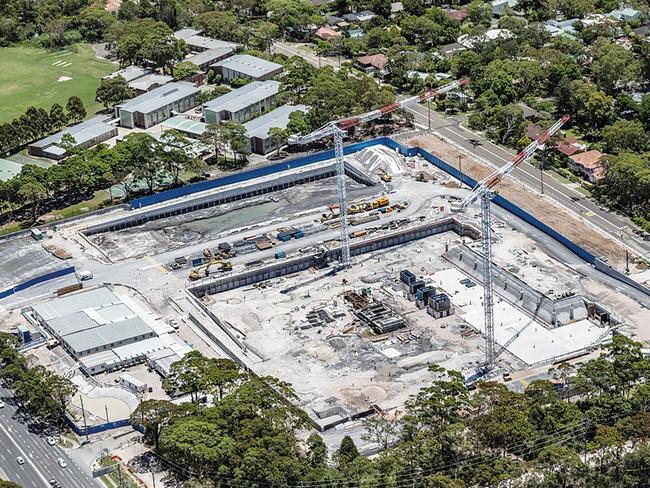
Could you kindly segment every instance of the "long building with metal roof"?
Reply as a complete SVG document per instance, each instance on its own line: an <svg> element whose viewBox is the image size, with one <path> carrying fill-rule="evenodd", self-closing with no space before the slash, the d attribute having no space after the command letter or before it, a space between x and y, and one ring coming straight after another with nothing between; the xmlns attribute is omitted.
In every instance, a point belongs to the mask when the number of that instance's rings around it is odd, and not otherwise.
<svg viewBox="0 0 650 488"><path fill-rule="evenodd" d="M270 80L265 82L256 81L250 83L210 101L203 105L203 113L206 124L215 124L224 121L234 121L240 123L244 123L258 115L260 113L271 108L276 97L279 91L280 85L279 81Z"/></svg>
<svg viewBox="0 0 650 488"><path fill-rule="evenodd" d="M117 127L106 123L107 117L104 115L100 115L65 129L57 133L28 145L28 151L31 155L58 160L65 158L67 154L65 149L60 144L64 135L67 134L73 137L75 142L75 147L91 147L116 136L118 132Z"/></svg>
<svg viewBox="0 0 650 488"><path fill-rule="evenodd" d="M198 87L192 83L186 82L174 82L162 86L145 93L115 107L115 116L120 119L120 125L129 128L139 127L145 129L162 122L172 116L172 111L179 112L184 112L196 106L196 98L200 91Z"/></svg>
<svg viewBox="0 0 650 488"><path fill-rule="evenodd" d="M264 115L248 122L243 125L246 130L250 139L251 147L252 152L264 155L277 148L279 145L271 140L269 132L271 128L287 129L290 114L297 111L306 113L308 109L306 105L283 105Z"/></svg>

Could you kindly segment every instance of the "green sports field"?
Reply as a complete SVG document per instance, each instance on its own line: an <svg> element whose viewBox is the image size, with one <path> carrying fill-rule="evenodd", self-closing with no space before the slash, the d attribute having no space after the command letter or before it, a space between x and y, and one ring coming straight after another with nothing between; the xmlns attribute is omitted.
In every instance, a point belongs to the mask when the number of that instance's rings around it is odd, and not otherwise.
<svg viewBox="0 0 650 488"><path fill-rule="evenodd" d="M73 95L80 97L88 113L92 114L103 107L93 100L101 77L117 69L115 64L96 58L90 46L84 45L76 45L60 51L50 51L26 47L0 48L0 123L10 121L24 112L31 105L49 110L52 104L58 103L65 107L68 98Z"/></svg>

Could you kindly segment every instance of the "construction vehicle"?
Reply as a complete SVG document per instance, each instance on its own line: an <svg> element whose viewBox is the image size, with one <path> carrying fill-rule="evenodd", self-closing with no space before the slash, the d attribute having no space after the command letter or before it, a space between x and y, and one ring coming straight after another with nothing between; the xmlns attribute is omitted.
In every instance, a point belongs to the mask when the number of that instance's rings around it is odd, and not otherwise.
<svg viewBox="0 0 650 488"><path fill-rule="evenodd" d="M426 102L443 94L460 89L470 81L464 79L452 82L442 87L419 94L366 113L327 123L322 127L309 134L290 136L288 140L289 144L309 144L331 136L334 140L334 151L336 163L336 177L337 191L339 198L340 241L341 247L340 269L347 269L350 265L350 247L348 231L347 200L345 173L345 163L343 147L343 139L346 134L346 130L363 123L371 122L401 109L405 109L413 105Z"/></svg>
<svg viewBox="0 0 650 488"><path fill-rule="evenodd" d="M381 168L379 169L380 175L380 179L385 182L391 182L392 180L392 176L385 171L385 170Z"/></svg>
<svg viewBox="0 0 650 488"><path fill-rule="evenodd" d="M210 273L210 268L216 265L220 265L219 270L221 272L232 271L232 263L228 261L214 260L206 264L192 270L189 276L189 280L195 281L202 278L208 277Z"/></svg>

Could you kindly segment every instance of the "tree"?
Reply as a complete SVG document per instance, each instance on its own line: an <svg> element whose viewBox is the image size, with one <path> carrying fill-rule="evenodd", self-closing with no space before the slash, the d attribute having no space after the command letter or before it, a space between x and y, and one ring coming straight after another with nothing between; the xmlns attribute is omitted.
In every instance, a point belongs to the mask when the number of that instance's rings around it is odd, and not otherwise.
<svg viewBox="0 0 650 488"><path fill-rule="evenodd" d="M0 480L0 488L21 488L21 485L18 484L13 482L13 481L4 480Z"/></svg>
<svg viewBox="0 0 650 488"><path fill-rule="evenodd" d="M357 448L353 440L350 436L345 435L342 440L339 448L336 452L335 455L339 468L339 469L343 469L350 464L357 458L360 456Z"/></svg>
<svg viewBox="0 0 650 488"><path fill-rule="evenodd" d="M53 129L58 131L66 125L68 121L68 118L63 108L60 104L56 103L51 106L49 117Z"/></svg>
<svg viewBox="0 0 650 488"><path fill-rule="evenodd" d="M240 380L245 377L240 371L239 367L233 360L217 358L210 360L208 376L206 380L210 388L216 392L218 400L222 401L224 397L224 394Z"/></svg>
<svg viewBox="0 0 650 488"><path fill-rule="evenodd" d="M133 96L133 91L129 86L125 78L121 76L117 76L109 78L102 79L98 88L97 88L95 100L103 104L106 109L108 109L129 99Z"/></svg>
<svg viewBox="0 0 650 488"><path fill-rule="evenodd" d="M648 148L649 140L646 130L640 122L636 121L620 120L620 119L612 124L604 127L602 135L605 152L617 154L623 152L635 152L639 153L644 151Z"/></svg>
<svg viewBox="0 0 650 488"><path fill-rule="evenodd" d="M142 61L141 56L142 38L135 33L121 36L116 43L115 52L116 56L119 61L121 68L132 64L138 64Z"/></svg>
<svg viewBox="0 0 650 488"><path fill-rule="evenodd" d="M219 123L215 124L211 124L207 125L206 129L202 136L202 142L211 146L214 148L215 158L218 162L219 152L219 148L221 144L226 142L227 135L225 126Z"/></svg>
<svg viewBox="0 0 650 488"><path fill-rule="evenodd" d="M312 433L308 438L306 442L308 448L308 452L309 462L312 467L324 467L327 461L327 447L320 435L316 433Z"/></svg>
<svg viewBox="0 0 650 488"><path fill-rule="evenodd" d="M90 42L95 43L104 40L111 27L115 21L115 17L103 8L90 7L84 10L78 18L80 25L80 32L84 39Z"/></svg>
<svg viewBox="0 0 650 488"><path fill-rule="evenodd" d="M643 95L639 109L639 117L641 122L643 123L647 130L650 130L650 94Z"/></svg>
<svg viewBox="0 0 650 488"><path fill-rule="evenodd" d="M250 141L248 137L247 132L243 125L233 121L230 121L223 124L225 140L228 146L233 153L235 162L236 165L237 161L237 155L240 154L246 155L251 153L250 145Z"/></svg>
<svg viewBox="0 0 650 488"><path fill-rule="evenodd" d="M145 36L142 41L142 46L138 55L140 58L149 61L155 68L162 68L164 72L168 72L171 67L178 61L182 60L187 51L187 46L184 40L175 38L173 31L165 24L161 22L157 22Z"/></svg>
<svg viewBox="0 0 650 488"><path fill-rule="evenodd" d="M611 44L607 43L602 45L595 51L593 60L591 64L591 69L597 84L608 94L613 93L616 88L627 84L635 79L639 72L640 66L634 54L619 44Z"/></svg>
<svg viewBox="0 0 650 488"><path fill-rule="evenodd" d="M190 149L191 143L186 137L176 130L169 130L164 132L161 137L160 142L155 149L156 153L156 159L162 162L165 170L172 178L173 184L177 187L180 183L180 177L182 172L187 171L191 171L199 167L197 160L190 155Z"/></svg>
<svg viewBox="0 0 650 488"><path fill-rule="evenodd" d="M279 158L280 154L281 147L287 143L288 138L288 134L287 130L281 128L275 127L269 128L269 140L272 146L275 146L277 149L277 155Z"/></svg>
<svg viewBox="0 0 650 488"><path fill-rule="evenodd" d="M198 72L198 67L193 63L189 61L182 61L174 66L173 71L173 75L175 80L183 80L192 76Z"/></svg>
<svg viewBox="0 0 650 488"><path fill-rule="evenodd" d="M68 100L66 105L66 109L67 113L69 119L74 122L78 122L84 119L87 114L85 109L83 103L79 97L75 96L71 96Z"/></svg>
<svg viewBox="0 0 650 488"><path fill-rule="evenodd" d="M19 196L26 202L31 203L32 213L32 221L36 221L42 203L48 195L45 188L42 184L35 180L30 180L23 181L18 192Z"/></svg>
<svg viewBox="0 0 650 488"><path fill-rule="evenodd" d="M489 25L491 21L492 17L492 12L491 5L481 0L474 0L468 5L467 10L469 18L474 24Z"/></svg>
<svg viewBox="0 0 650 488"><path fill-rule="evenodd" d="M585 82L581 80L573 80L570 85L569 115L570 113L578 123L594 128L601 128L607 124L611 118L611 111L613 99L602 91L598 90L596 86L589 82Z"/></svg>
<svg viewBox="0 0 650 488"><path fill-rule="evenodd" d="M306 134L310 129L305 116L304 112L297 110L299 111L294 111L289 114L287 129L288 134Z"/></svg>
<svg viewBox="0 0 650 488"><path fill-rule="evenodd" d="M207 378L209 360L198 351L191 351L180 360L171 365L169 375L164 379L163 386L166 391L171 393L177 391L183 393L190 393L192 402L198 403L202 394L206 393L209 389Z"/></svg>
<svg viewBox="0 0 650 488"><path fill-rule="evenodd" d="M362 440L373 442L381 446L384 451L386 451L392 441L396 440L398 432L396 420L388 418L385 414L377 414L368 418L364 423L366 431L362 436Z"/></svg>
<svg viewBox="0 0 650 488"><path fill-rule="evenodd" d="M130 416L130 423L133 425L141 425L145 430L144 435L146 440L152 444L158 451L160 435L164 427L173 419L181 413L183 409L177 405L167 400L147 400L140 403Z"/></svg>
<svg viewBox="0 0 650 488"><path fill-rule="evenodd" d="M193 22L195 27L205 32L205 35L233 42L243 42L246 36L242 27L242 24L237 17L232 11L210 11L201 14L196 17Z"/></svg>
<svg viewBox="0 0 650 488"><path fill-rule="evenodd" d="M308 0L267 0L265 4L266 9L269 13L269 21L277 25L278 27L291 35L295 35L298 32L302 31L310 22L310 18L316 14L316 9L313 3Z"/></svg>
<svg viewBox="0 0 650 488"><path fill-rule="evenodd" d="M156 156L157 141L150 134L144 133L132 133L127 136L123 142L123 148L131 159L132 172L135 179L144 181L150 193L153 193L154 188L159 184L162 176L162 169L159 161Z"/></svg>

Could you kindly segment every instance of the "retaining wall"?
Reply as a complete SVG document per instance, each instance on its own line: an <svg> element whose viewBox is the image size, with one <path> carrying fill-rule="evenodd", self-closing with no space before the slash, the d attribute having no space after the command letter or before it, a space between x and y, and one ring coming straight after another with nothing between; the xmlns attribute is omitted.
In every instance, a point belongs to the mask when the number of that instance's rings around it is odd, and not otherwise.
<svg viewBox="0 0 650 488"><path fill-rule="evenodd" d="M91 435L113 429L124 427L129 425L129 419L123 419L102 424L84 427L79 425L74 418L72 418L66 411L65 419L68 424L77 435L82 436Z"/></svg>
<svg viewBox="0 0 650 488"><path fill-rule="evenodd" d="M336 172L335 164L325 166L308 170L297 173L288 173L268 181L260 182L241 187L228 189L219 192L188 199L177 203L147 210L89 227L83 232L86 236L133 227L155 220L191 212L253 197L289 188L293 186L335 176ZM346 163L345 168L346 175L359 183L369 186L377 185L376 181L351 164ZM195 189L200 184L188 185Z"/></svg>
<svg viewBox="0 0 650 488"><path fill-rule="evenodd" d="M211 295L305 270L317 265L322 252L319 252L257 268L252 270L217 279L188 288L191 293L200 298L207 294ZM441 220L356 243L351 244L350 253L354 256L398 245L448 231L453 231L463 236L469 236L475 239L481 236L479 231L471 226L465 225L453 218L447 218ZM329 261L335 261L339 259L341 254L340 246L325 252Z"/></svg>
<svg viewBox="0 0 650 488"><path fill-rule="evenodd" d="M74 273L76 268L73 266L64 269L56 270L51 272L31 279L25 282L19 284L13 287L0 292L0 299L2 299L33 286L59 277Z"/></svg>

